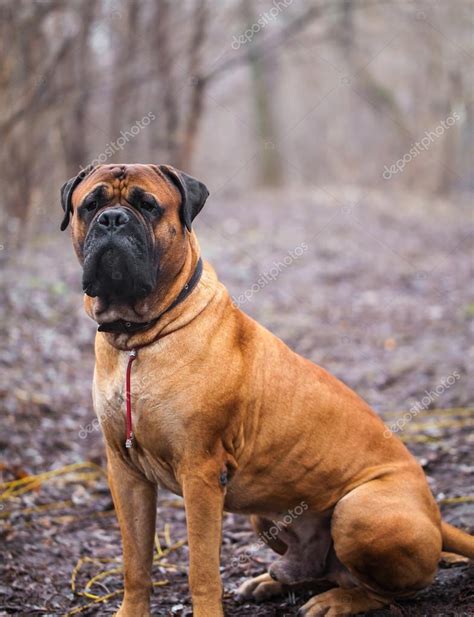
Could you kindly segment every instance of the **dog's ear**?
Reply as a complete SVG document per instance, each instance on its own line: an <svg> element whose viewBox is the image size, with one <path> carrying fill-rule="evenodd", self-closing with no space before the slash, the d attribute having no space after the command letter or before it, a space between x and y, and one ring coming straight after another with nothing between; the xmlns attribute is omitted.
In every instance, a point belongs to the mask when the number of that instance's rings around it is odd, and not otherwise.
<svg viewBox="0 0 474 617"><path fill-rule="evenodd" d="M183 223L188 230L191 231L192 222L203 207L209 195L208 189L202 182L187 174L168 165L159 165L158 168L166 177L170 179L173 183L180 191L182 200L181 207L181 216Z"/></svg>
<svg viewBox="0 0 474 617"><path fill-rule="evenodd" d="M88 166L82 170L75 176L64 183L60 189L61 199L61 204L64 212L64 216L60 228L63 232L68 226L72 210L72 195L75 189L80 182L95 169L95 166Z"/></svg>
<svg viewBox="0 0 474 617"><path fill-rule="evenodd" d="M64 212L64 216L60 226L61 231L64 231L67 227L69 223L71 211L71 203L72 193L74 189L77 176L70 179L63 184L60 190L61 198L61 204Z"/></svg>

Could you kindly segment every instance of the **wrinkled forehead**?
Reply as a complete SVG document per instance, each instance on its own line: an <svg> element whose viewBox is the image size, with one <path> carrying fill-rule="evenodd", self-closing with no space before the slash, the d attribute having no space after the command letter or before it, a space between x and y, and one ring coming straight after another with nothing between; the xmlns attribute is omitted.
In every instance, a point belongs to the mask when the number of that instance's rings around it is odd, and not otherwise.
<svg viewBox="0 0 474 617"><path fill-rule="evenodd" d="M126 200L132 188L139 188L154 195L159 203L180 202L179 191L170 183L156 166L135 164L133 165L101 165L89 174L78 186L74 192L72 202L74 206L78 206L87 195L99 186L106 186L109 199L118 203Z"/></svg>

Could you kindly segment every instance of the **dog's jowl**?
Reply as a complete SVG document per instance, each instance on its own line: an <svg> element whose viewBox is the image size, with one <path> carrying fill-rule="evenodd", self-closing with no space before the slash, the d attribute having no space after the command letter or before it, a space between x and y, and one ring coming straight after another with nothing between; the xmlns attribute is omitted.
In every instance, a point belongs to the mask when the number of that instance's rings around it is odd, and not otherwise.
<svg viewBox="0 0 474 617"><path fill-rule="evenodd" d="M82 266L85 310L100 325L95 344L96 362L93 389L94 406L103 430L107 452L109 481L122 534L126 589L119 617L143 617L150 614L151 570L158 486L163 486L184 497L189 545L189 581L195 617L217 617L223 614L219 569L223 510L250 515L258 535L278 554L268 573L243 583L237 594L246 601L270 598L290 586L326 581L332 588L311 598L300 610L305 617L364 613L419 591L432 582L442 549L474 558L474 538L443 522L420 466L397 437L387 433L384 424L360 397L323 369L291 351L283 342L237 308L209 264L203 261L192 224L209 195L203 183L167 165L99 165L66 182L61 193L64 216L62 227L70 226L74 248Z"/></svg>

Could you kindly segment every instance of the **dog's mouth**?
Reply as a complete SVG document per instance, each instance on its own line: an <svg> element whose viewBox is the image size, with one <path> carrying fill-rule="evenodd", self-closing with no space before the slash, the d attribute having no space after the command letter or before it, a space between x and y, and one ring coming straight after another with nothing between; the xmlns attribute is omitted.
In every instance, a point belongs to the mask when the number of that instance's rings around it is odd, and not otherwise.
<svg viewBox="0 0 474 617"><path fill-rule="evenodd" d="M156 280L156 271L146 237L145 233L123 234L109 235L91 229L85 241L84 250L83 278L82 282L83 290L87 295L94 298L99 297L107 303L130 303L143 298L152 293Z"/></svg>
<svg viewBox="0 0 474 617"><path fill-rule="evenodd" d="M153 286L150 270L144 263L133 258L121 247L110 245L90 253L85 257L83 276L83 292L92 297L103 297L107 298L116 297L120 299L136 299L144 297L152 292Z"/></svg>

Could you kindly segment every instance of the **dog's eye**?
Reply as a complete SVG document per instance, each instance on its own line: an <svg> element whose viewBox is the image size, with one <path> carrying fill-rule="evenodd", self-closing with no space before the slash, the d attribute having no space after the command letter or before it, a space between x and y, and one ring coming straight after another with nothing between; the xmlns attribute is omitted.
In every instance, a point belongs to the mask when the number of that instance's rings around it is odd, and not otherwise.
<svg viewBox="0 0 474 617"><path fill-rule="evenodd" d="M97 205L97 201L96 200L92 200L94 201L89 202L85 205L85 209L88 211L91 211L96 209Z"/></svg>
<svg viewBox="0 0 474 617"><path fill-rule="evenodd" d="M152 203L145 200L142 200L140 203L140 208L147 211L147 212L151 212L155 209L155 205Z"/></svg>

